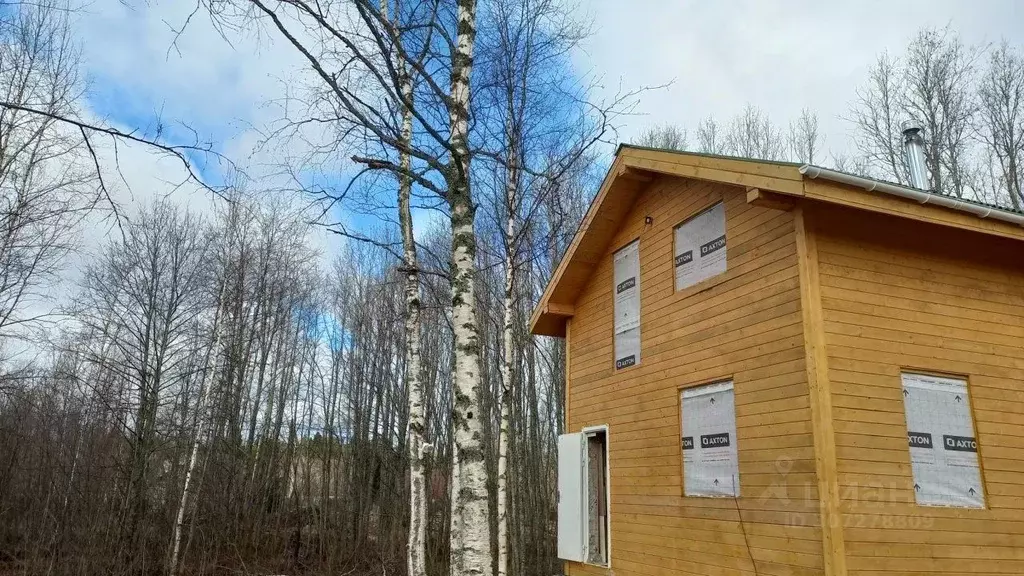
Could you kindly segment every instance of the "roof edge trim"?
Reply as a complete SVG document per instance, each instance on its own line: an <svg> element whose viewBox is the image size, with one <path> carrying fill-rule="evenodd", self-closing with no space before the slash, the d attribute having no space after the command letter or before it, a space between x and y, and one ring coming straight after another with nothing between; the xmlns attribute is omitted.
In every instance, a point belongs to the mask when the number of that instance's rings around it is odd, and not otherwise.
<svg viewBox="0 0 1024 576"><path fill-rule="evenodd" d="M926 191L919 189L875 180L804 163L799 169L800 173L811 179L820 178L861 188L867 191L879 191L907 199L914 200L921 204L933 204L972 214L982 219L991 218L1024 227L1024 215L1004 210L963 201L957 198Z"/></svg>

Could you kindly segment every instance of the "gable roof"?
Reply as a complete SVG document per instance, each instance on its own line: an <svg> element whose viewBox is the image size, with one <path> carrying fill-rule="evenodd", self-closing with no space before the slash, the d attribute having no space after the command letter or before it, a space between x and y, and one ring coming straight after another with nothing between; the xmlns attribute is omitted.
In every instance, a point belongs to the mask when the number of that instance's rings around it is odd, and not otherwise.
<svg viewBox="0 0 1024 576"><path fill-rule="evenodd" d="M594 268L606 254L612 238L633 206L638 195L656 178L661 175L713 182L745 188L748 193L748 202L778 207L804 200L830 203L1016 239L1024 241L1024 213L987 204L953 197L811 165L649 148L622 144L618 147L615 158L589 208L546 288L531 318L531 332L538 335L565 336L565 321L574 315L573 304L589 279Z"/></svg>

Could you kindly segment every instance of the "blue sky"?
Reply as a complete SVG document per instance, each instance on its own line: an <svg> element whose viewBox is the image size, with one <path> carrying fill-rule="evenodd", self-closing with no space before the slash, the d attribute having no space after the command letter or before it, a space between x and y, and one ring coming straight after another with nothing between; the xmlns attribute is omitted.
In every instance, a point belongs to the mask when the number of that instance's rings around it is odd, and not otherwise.
<svg viewBox="0 0 1024 576"><path fill-rule="evenodd" d="M1024 28L1016 1L965 2L953 0L885 2L876 0L839 3L802 1L660 2L653 0L595 0L579 4L592 23L593 34L572 57L578 74L596 83L595 97L607 96L620 89L669 84L667 88L645 94L634 115L623 119L618 136L625 141L649 124L671 122L691 127L708 114L725 120L751 101L766 111L778 123L785 124L806 106L818 112L828 149L839 152L849 149L849 124L842 119L875 56L885 49L899 53L919 27L951 25L968 43L980 44L1005 38L1024 46ZM154 130L160 117L168 140L192 137L182 124L187 124L224 154L260 177L260 170L278 161L273 152L257 149L261 130L282 116L281 103L304 78L302 63L289 47L273 41L273 36L233 35L228 44L200 12L181 36L175 35L195 5L191 2L164 0L123 3L117 0L94 0L76 20L89 82L88 104L93 114L121 126ZM120 158L132 193L123 196L133 203L168 190L177 168L172 163L136 149ZM345 173L327 176L329 181L343 181ZM338 214L358 225L365 219ZM203 173L216 180L214 166Z"/></svg>
<svg viewBox="0 0 1024 576"><path fill-rule="evenodd" d="M94 115L123 128L140 128L152 135L160 125L166 142L192 142L194 129L202 142L211 142L213 149L241 167L250 178L266 185L295 186L279 174L283 155L294 151L259 147L265 131L283 117L286 99L295 96L309 77L302 60L289 45L276 41L271 34L232 33L228 42L201 11L188 20L195 3L179 1L123 2L116 0L95 0L75 22L84 47L83 55L89 86L86 102ZM303 183L315 181L319 184L342 189L355 169L343 161L333 173L302 172ZM159 176L151 183L145 176L146 168L139 166L134 178L129 177L131 202L143 201L151 189L166 190ZM385 225L379 218L338 210L332 216L353 228L375 229ZM213 157L210 164L199 161L204 179L218 185L224 180ZM338 237L323 237L323 252L336 250ZM416 216L418 223L438 218L436 214L420 211ZM172 168L164 158L162 169Z"/></svg>
<svg viewBox="0 0 1024 576"><path fill-rule="evenodd" d="M646 93L632 116L622 118L618 138L626 142L649 124L669 123L692 127L709 114L724 120L753 102L783 126L805 106L817 111L828 149L837 153L849 149L850 127L842 118L875 57L884 50L900 53L919 27L951 25L968 44L992 43L1004 38L1024 48L1024 23L1017 0L928 0L821 2L806 0L663 1L647 0L584 0L579 4L594 32L573 55L573 66L585 82L595 83L594 98L607 97L619 90L668 84L668 88ZM259 148L260 132L282 116L282 103L305 78L303 63L290 47L273 42L273 36L233 35L229 44L200 13L180 36L175 35L196 4L183 0L89 0L74 18L75 35L80 39L87 87L85 116L104 120L125 129L156 130L160 119L167 140L192 140L186 125L254 177L272 181L280 151ZM169 197L197 212L211 212L217 200L199 189L178 186L185 175L179 162L137 145L118 144L116 157L110 141L95 141L107 182L126 217L155 197ZM93 221L82 233L80 247L56 291L72 292L82 266L110 236L119 234L113 219ZM344 240L318 229L308 239L327 259L338 252ZM334 215L351 227L381 228L380 220L339 211ZM416 219L418 233L442 218L435 212L418 212ZM337 185L347 178L344 164L336 173L316 176ZM215 184L223 177L216 165L205 166L202 175Z"/></svg>

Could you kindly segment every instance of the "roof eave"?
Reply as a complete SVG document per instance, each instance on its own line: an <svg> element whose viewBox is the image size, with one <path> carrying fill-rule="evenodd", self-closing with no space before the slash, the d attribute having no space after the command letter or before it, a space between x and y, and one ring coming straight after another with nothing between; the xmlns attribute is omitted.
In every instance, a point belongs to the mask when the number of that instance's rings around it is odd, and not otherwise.
<svg viewBox="0 0 1024 576"><path fill-rule="evenodd" d="M877 191L915 201L921 204L930 204L969 213L983 219L991 218L1024 227L1024 214L970 202L957 198L915 188L867 178L804 163L798 171L808 178L815 179L819 178L864 189L869 192Z"/></svg>
<svg viewBox="0 0 1024 576"><path fill-rule="evenodd" d="M565 322L572 315L553 314L552 309L552 297L558 290L559 285L589 230L606 198L624 169L622 160L618 153L623 149L621 144L616 151L616 157L604 178L601 186L591 203L569 245L563 254L545 289L530 319L530 329L532 334L559 337L565 337Z"/></svg>
<svg viewBox="0 0 1024 576"><path fill-rule="evenodd" d="M707 181L776 193L780 195L874 211L1023 240L1024 214L971 202L918 189L853 175L817 166L662 150L619 144L614 160L572 241L564 253L531 318L530 325L532 334L562 337L566 335L566 321L574 315L573 305L583 278L600 259L640 190L659 175ZM925 212L912 212L883 201L886 195L972 215L983 220L941 218L928 207ZM807 180L825 180L871 192L882 192L884 196L841 197L816 193ZM603 212L598 226L608 238L595 238L595 218ZM608 199L619 201L613 210L607 210ZM625 181L633 185L619 187Z"/></svg>
<svg viewBox="0 0 1024 576"><path fill-rule="evenodd" d="M797 164L763 162L747 159L660 150L620 144L616 151L616 157L574 237L562 258L531 317L530 328L532 334L565 337L565 322L573 315L564 311L575 302L574 285L581 285L581 278L588 275L607 248L622 219L632 208L636 195L657 177L663 175L707 181L748 188L756 188L798 196L803 194L802 178ZM604 238L594 239L595 229L612 229Z"/></svg>

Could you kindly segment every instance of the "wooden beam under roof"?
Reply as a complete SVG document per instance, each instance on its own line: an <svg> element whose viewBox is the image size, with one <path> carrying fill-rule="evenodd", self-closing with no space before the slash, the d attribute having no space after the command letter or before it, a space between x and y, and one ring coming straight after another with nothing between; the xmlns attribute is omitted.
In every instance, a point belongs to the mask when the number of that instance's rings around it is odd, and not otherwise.
<svg viewBox="0 0 1024 576"><path fill-rule="evenodd" d="M757 206L775 210L787 211L794 208L795 203L794 198L783 195L764 191L757 188L748 188L746 198L748 203Z"/></svg>

